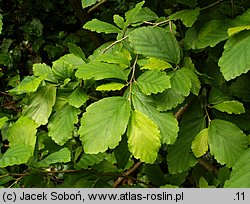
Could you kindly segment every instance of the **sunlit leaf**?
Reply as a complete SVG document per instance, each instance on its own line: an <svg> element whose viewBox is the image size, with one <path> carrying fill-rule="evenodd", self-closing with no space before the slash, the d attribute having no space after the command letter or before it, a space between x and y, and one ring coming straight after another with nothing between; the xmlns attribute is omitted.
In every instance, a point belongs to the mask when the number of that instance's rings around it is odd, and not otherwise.
<svg viewBox="0 0 250 204"><path fill-rule="evenodd" d="M56 95L56 89L55 87L51 85L47 85L40 88L31 96L30 100L27 105L27 106L24 107L23 111L23 115L27 115L35 121L39 126L41 125L45 125L48 121L48 119L52 111L52 108L55 103Z"/></svg>
<svg viewBox="0 0 250 204"><path fill-rule="evenodd" d="M230 122L218 119L213 119L209 126L208 137L208 141L211 154L214 155L215 159L221 164L226 164L227 166L228 167L232 167L239 158L242 153L247 148L248 144L248 139L246 135L237 126Z"/></svg>
<svg viewBox="0 0 250 204"><path fill-rule="evenodd" d="M172 68L172 65L167 62L163 60L151 57L148 59L142 59L137 61L139 62L137 62L141 67L141 69L158 70L164 70L168 68Z"/></svg>
<svg viewBox="0 0 250 204"><path fill-rule="evenodd" d="M149 95L163 92L165 90L171 87L170 81L170 77L164 72L156 71L146 71L146 72L140 75L137 80L136 83L144 94Z"/></svg>
<svg viewBox="0 0 250 204"><path fill-rule="evenodd" d="M225 79L228 81L235 78L240 75L249 71L250 69L250 64L249 60L250 56L250 49L249 51L250 43L250 31L243 31L238 34L230 38L226 43L224 47L224 53L223 51L222 56L219 60L218 65L220 66L220 70L222 73Z"/></svg>
<svg viewBox="0 0 250 204"><path fill-rule="evenodd" d="M221 103L214 105L213 108L215 108L220 111L229 113L230 114L240 114L245 112L245 109L242 103L238 101L232 100L234 101L225 101Z"/></svg>
<svg viewBox="0 0 250 204"><path fill-rule="evenodd" d="M81 120L81 125L79 130L80 138L83 144L84 151L89 154L96 154L100 152L105 152L109 148L113 149L120 143L121 137L125 132L129 120L130 114L130 105L128 100L124 98L120 97L108 97L110 98L105 98L88 106Z"/></svg>
<svg viewBox="0 0 250 204"><path fill-rule="evenodd" d="M121 32L121 30L115 26L106 22L98 20L99 19L92 19L92 20L86 23L83 27L85 29L86 29L100 33L102 33L103 32L107 34L112 33L117 33Z"/></svg>
<svg viewBox="0 0 250 204"><path fill-rule="evenodd" d="M196 157L200 157L204 155L208 150L208 128L206 128L201 131L201 132L197 134L194 140L193 140L191 148L193 152Z"/></svg>
<svg viewBox="0 0 250 204"><path fill-rule="evenodd" d="M6 121L8 121L8 117L6 116L2 117L0 119L0 130L2 128Z"/></svg>
<svg viewBox="0 0 250 204"><path fill-rule="evenodd" d="M156 160L160 146L161 146L161 137L160 132L157 125L148 117L142 113L136 110L134 112L133 110L127 132L128 142L128 147L130 151L135 158L139 159L143 162L148 163L152 163Z"/></svg>
<svg viewBox="0 0 250 204"><path fill-rule="evenodd" d="M250 25L246 26L242 26L232 27L228 29L228 33L230 37L244 30L250 30Z"/></svg>
<svg viewBox="0 0 250 204"><path fill-rule="evenodd" d="M71 159L71 153L69 149L68 148L64 148L62 149L57 152L55 152L51 154L44 159L40 161L36 164L39 167L47 167L51 165L51 164L60 163L66 163L70 161Z"/></svg>
<svg viewBox="0 0 250 204"><path fill-rule="evenodd" d="M103 84L97 87L96 90L99 91L108 91L121 90L124 86L125 88L125 85L121 83L111 82L112 83Z"/></svg>
<svg viewBox="0 0 250 204"><path fill-rule="evenodd" d="M78 121L78 114L80 114L80 110L70 105L66 104L62 109L55 112L51 117L48 124L48 134L56 143L60 145L64 145L69 139L73 137L74 123L75 125Z"/></svg>
<svg viewBox="0 0 250 204"><path fill-rule="evenodd" d="M84 8L88 7L96 3L97 2L99 1L97 0L81 0L82 6Z"/></svg>
<svg viewBox="0 0 250 204"><path fill-rule="evenodd" d="M136 29L129 34L129 40L136 53L144 55L148 57L154 57L166 60L166 61L171 62L177 64L180 60L180 49L177 41L175 37L172 33L168 32L162 28L156 27L141 27Z"/></svg>
<svg viewBox="0 0 250 204"><path fill-rule="evenodd" d="M42 63L37 63L33 65L33 71L35 76L41 77L48 81L56 83L57 81L53 75L52 70L49 66L43 63L41 64Z"/></svg>
<svg viewBox="0 0 250 204"><path fill-rule="evenodd" d="M68 103L73 106L77 108L81 107L89 98L89 97L86 92L86 91L83 90L83 88L79 87L78 88L77 87L69 97L68 102Z"/></svg>

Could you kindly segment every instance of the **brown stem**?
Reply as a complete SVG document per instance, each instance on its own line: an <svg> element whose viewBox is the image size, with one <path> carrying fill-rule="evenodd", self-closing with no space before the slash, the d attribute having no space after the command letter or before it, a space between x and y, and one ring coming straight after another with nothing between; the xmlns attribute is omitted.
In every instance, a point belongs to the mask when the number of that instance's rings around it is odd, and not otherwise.
<svg viewBox="0 0 250 204"><path fill-rule="evenodd" d="M209 162L202 158L199 158L198 161L199 164L201 165L207 170L211 173L217 175L219 170L213 165L209 163Z"/></svg>
<svg viewBox="0 0 250 204"><path fill-rule="evenodd" d="M109 0L103 0L99 2L92 7L88 10L88 13L91 13L103 4L107 2Z"/></svg>
<svg viewBox="0 0 250 204"><path fill-rule="evenodd" d="M129 169L122 175L124 176L118 177L118 179L114 182L113 187L116 188L125 180L126 176L127 177L136 171L142 164L142 163L143 162L139 161L136 163Z"/></svg>

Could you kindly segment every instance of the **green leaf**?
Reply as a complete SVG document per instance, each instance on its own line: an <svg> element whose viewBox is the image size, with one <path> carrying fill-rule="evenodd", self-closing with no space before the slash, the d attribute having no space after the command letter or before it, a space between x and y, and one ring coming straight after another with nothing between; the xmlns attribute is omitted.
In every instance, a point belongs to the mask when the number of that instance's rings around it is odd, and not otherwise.
<svg viewBox="0 0 250 204"><path fill-rule="evenodd" d="M132 23L137 15L138 15L141 10L143 5L145 2L146 1L143 1L137 4L136 5L134 8L126 12L125 15L126 21L124 27L126 27Z"/></svg>
<svg viewBox="0 0 250 204"><path fill-rule="evenodd" d="M25 163L27 163L28 160L32 155L33 150L31 146L23 145L24 144L21 144L17 145L8 149L7 150L3 155L0 160L0 167L5 167L10 166L17 165Z"/></svg>
<svg viewBox="0 0 250 204"><path fill-rule="evenodd" d="M69 52L72 54L74 54L74 55L79 57L85 61L85 62L87 61L85 55L80 47L72 43L68 43Z"/></svg>
<svg viewBox="0 0 250 204"><path fill-rule="evenodd" d="M180 59L180 49L177 41L175 37L172 33L168 32L162 28L156 27L141 27L136 29L129 34L129 40L136 53L144 55L148 57L153 57L162 59L175 64L179 63Z"/></svg>
<svg viewBox="0 0 250 204"><path fill-rule="evenodd" d="M200 49L204 48L208 46L213 47L215 46L220 42L225 40L229 38L227 31L231 26L231 24L229 20L211 20L201 25L203 26L201 27L200 27L196 24L192 27L187 30L186 35L184 41L187 49Z"/></svg>
<svg viewBox="0 0 250 204"><path fill-rule="evenodd" d="M175 13L170 16L169 15L169 20L175 20L180 19L186 27L192 27L195 22L196 21L198 16L200 13L200 9L198 8L191 10L182 10Z"/></svg>
<svg viewBox="0 0 250 204"><path fill-rule="evenodd" d="M47 167L51 165L51 164L60 163L66 163L70 161L71 159L71 153L69 149L68 148L64 148L60 150L51 154L44 159L40 161L36 164L39 167Z"/></svg>
<svg viewBox="0 0 250 204"><path fill-rule="evenodd" d="M97 87L96 90L99 91L108 91L121 90L124 86L125 88L125 85L121 83L111 82L112 83L103 84Z"/></svg>
<svg viewBox="0 0 250 204"><path fill-rule="evenodd" d="M189 68L183 68L173 72L170 74L171 88L166 90L161 94L159 94L156 98L157 109L161 111L166 111L176 107L179 104L183 102L186 96L188 96L192 87L191 77L187 74L187 69Z"/></svg>
<svg viewBox="0 0 250 204"><path fill-rule="evenodd" d="M97 154L83 154L80 159L78 163L76 164L76 168L81 169L86 169L96 164L98 164L106 158L107 154L105 153L99 153Z"/></svg>
<svg viewBox="0 0 250 204"><path fill-rule="evenodd" d="M192 83L190 91L194 94L198 96L199 94L199 92L201 88L201 84L197 75L196 73L195 75L195 72L189 68L183 67L182 69L190 79L191 83Z"/></svg>
<svg viewBox="0 0 250 204"><path fill-rule="evenodd" d="M201 132L197 134L194 140L193 140L191 148L194 154L197 158L203 156L208 150L208 128L206 128L201 131Z"/></svg>
<svg viewBox="0 0 250 204"><path fill-rule="evenodd" d="M197 0L177 0L177 3L179 3L190 6L191 7L195 7L197 4Z"/></svg>
<svg viewBox="0 0 250 204"><path fill-rule="evenodd" d="M26 77L22 80L20 84L19 84L13 89L9 90L10 93L19 94L35 92L36 91L43 80L43 78L42 77L28 76Z"/></svg>
<svg viewBox="0 0 250 204"><path fill-rule="evenodd" d="M248 139L246 135L235 125L233 123L222 120L216 119L211 122L209 126L208 137L208 141L211 153L219 163L223 165L226 163L227 167L232 167L239 158L243 151L247 149L248 143Z"/></svg>
<svg viewBox="0 0 250 204"><path fill-rule="evenodd" d="M246 25L248 26L241 26L233 27L228 29L228 34L230 37L244 30L250 30L250 25Z"/></svg>
<svg viewBox="0 0 250 204"><path fill-rule="evenodd" d="M165 113L159 112L156 108L154 99L150 96L146 96L138 91L133 91L132 100L134 108L139 111L145 114L146 115L158 125L160 131L162 143L171 144L173 144L176 140L178 133L179 129L177 120L171 112Z"/></svg>
<svg viewBox="0 0 250 204"><path fill-rule="evenodd" d="M48 120L49 117L52 111L52 108L55 103L56 95L56 89L55 87L51 85L47 85L47 86L40 87L31 97L27 105L27 106L24 107L23 111L23 115L27 115L35 121L38 125L38 126L47 124Z"/></svg>
<svg viewBox="0 0 250 204"><path fill-rule="evenodd" d="M81 107L82 105L86 103L86 102L89 98L89 97L85 91L84 91L82 87L78 87L78 89L77 87L69 97L68 102L68 103L73 106L77 108Z"/></svg>
<svg viewBox="0 0 250 204"><path fill-rule="evenodd" d="M50 119L49 123L48 124L48 135L59 145L64 145L67 141L73 137L74 123L75 125L78 121L78 114L80 114L80 110L70 105L67 104L59 110L54 113Z"/></svg>
<svg viewBox="0 0 250 204"><path fill-rule="evenodd" d="M249 71L250 69L250 63L248 59L250 58L250 53L249 49L250 45L250 31L244 31L230 38L226 43L224 47L225 51L222 53L222 57L219 60L218 65L220 66L220 70L222 73L225 79L228 81L235 78L240 75Z"/></svg>
<svg viewBox="0 0 250 204"><path fill-rule="evenodd" d="M166 184L165 178L163 173L159 165L155 164L146 164L144 168L145 173L148 178L150 182L152 182L153 185L159 187L164 185L165 184Z"/></svg>
<svg viewBox="0 0 250 204"><path fill-rule="evenodd" d="M32 154L35 147L36 140L37 124L31 119L27 116L24 117L22 116L9 128L8 135L7 135L10 147L14 147L18 145L25 145L26 147L30 147L31 151L31 155Z"/></svg>
<svg viewBox="0 0 250 204"><path fill-rule="evenodd" d="M172 65L167 62L163 60L151 57L148 59L142 59L137 61L138 65L142 66L140 67L141 69L158 70L164 70L170 68L172 68Z"/></svg>
<svg viewBox="0 0 250 204"><path fill-rule="evenodd" d="M238 114L245 113L245 109L242 103L238 101L232 100L234 101L225 101L221 103L215 105L212 107L217 109L217 110L231 114Z"/></svg>
<svg viewBox="0 0 250 204"><path fill-rule="evenodd" d="M97 2L99 1L97 0L81 0L82 6L84 8L88 7L96 3Z"/></svg>
<svg viewBox="0 0 250 204"><path fill-rule="evenodd" d="M113 25L99 20L97 19L92 19L92 20L86 23L83 27L85 29L86 29L97 32L97 33L101 33L103 32L107 34L114 33L120 33L121 31L120 29Z"/></svg>
<svg viewBox="0 0 250 204"><path fill-rule="evenodd" d="M130 114L130 105L128 100L122 97L110 97L102 99L97 102L93 103L89 106L87 108L81 120L81 125L79 130L80 138L83 144L84 150L87 153L92 154L96 154L100 152L105 152L109 148L113 149L118 145L122 135L125 133L127 125L129 120Z"/></svg>
<svg viewBox="0 0 250 204"><path fill-rule="evenodd" d="M170 174L174 174L184 172L197 163L197 159L194 156L192 152L191 147L193 141L195 137L199 132L205 128L206 124L205 116L204 115L203 110L199 102L200 101L193 101L192 105L188 109L183 116L179 125L180 129L178 137L176 141L173 145L169 147L169 150L167 158L169 170Z"/></svg>
<svg viewBox="0 0 250 204"><path fill-rule="evenodd" d="M125 136L123 136L122 139L119 144L114 150L114 155L117 162L118 167L122 169L124 169L126 166L129 160L131 153L129 151L127 141L127 137Z"/></svg>
<svg viewBox="0 0 250 204"><path fill-rule="evenodd" d="M250 188L250 179L249 181L250 175L250 170L249 172L250 166L250 148L249 148L241 154L239 158L233 166L232 169L231 175L229 180L225 182L224 188Z"/></svg>
<svg viewBox="0 0 250 204"><path fill-rule="evenodd" d="M171 87L170 81L170 77L164 72L157 71L153 71L149 70L151 71L147 71L139 76L136 82L136 83L143 93L147 95L151 95L152 93L154 94L162 92L167 89Z"/></svg>
<svg viewBox="0 0 250 204"><path fill-rule="evenodd" d="M1 117L0 120L0 130L2 128L5 123L5 122L9 120L7 116L3 116L5 117Z"/></svg>
<svg viewBox="0 0 250 204"><path fill-rule="evenodd" d="M54 77L52 71L52 70L49 66L44 63L37 63L33 65L33 69L34 75L38 77L42 77L43 79L48 81L51 82L57 83L57 81Z"/></svg>
<svg viewBox="0 0 250 204"><path fill-rule="evenodd" d="M122 68L124 69L130 66L130 63L131 59L132 59L130 54L127 50L119 51L112 50L112 52L106 52L98 56L94 59L95 61L111 63L117 64Z"/></svg>
<svg viewBox="0 0 250 204"><path fill-rule="evenodd" d="M161 137L160 132L157 125L148 117L142 113L136 110L134 112L133 110L127 132L128 142L128 147L133 156L137 159L139 159L143 162L148 163L154 163L157 157L159 149L161 146Z"/></svg>
<svg viewBox="0 0 250 204"><path fill-rule="evenodd" d="M114 64L110 64L101 62L90 62L90 63L80 66L78 70L76 72L76 77L84 79L89 79L94 78L94 80L98 80L110 78L114 78L121 79L125 81L127 80L127 75L125 71L123 70L118 66Z"/></svg>
<svg viewBox="0 0 250 204"><path fill-rule="evenodd" d="M141 10L139 12L134 18L132 22L132 23L136 23L140 22L149 21L157 20L158 18L157 14L155 14L152 10L147 7L143 7L145 8L141 8Z"/></svg>
<svg viewBox="0 0 250 204"><path fill-rule="evenodd" d="M113 16L114 23L120 28L123 29L124 27L124 18L116 14Z"/></svg>
<svg viewBox="0 0 250 204"><path fill-rule="evenodd" d="M2 15L0 13L0 35L2 32L2 28L3 24L2 19Z"/></svg>

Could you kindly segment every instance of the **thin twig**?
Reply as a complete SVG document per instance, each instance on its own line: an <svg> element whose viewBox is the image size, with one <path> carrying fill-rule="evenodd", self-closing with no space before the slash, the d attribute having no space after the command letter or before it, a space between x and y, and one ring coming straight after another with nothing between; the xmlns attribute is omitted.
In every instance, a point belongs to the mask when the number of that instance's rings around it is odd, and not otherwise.
<svg viewBox="0 0 250 204"><path fill-rule="evenodd" d="M121 39L114 42L104 49L101 53L102 54L112 47L118 43L123 41L124 40L128 38L128 36L126 36L122 38Z"/></svg>
<svg viewBox="0 0 250 204"><path fill-rule="evenodd" d="M218 0L218 1L211 4L207 6L200 9L200 11L205 10L211 7L215 6L223 1L224 0Z"/></svg>
<svg viewBox="0 0 250 204"><path fill-rule="evenodd" d="M129 83L130 87L130 91L129 100L131 99L132 89L133 81L135 81L135 77L133 76L135 76L135 72L136 66L138 60L138 56L137 54L134 62L134 63L132 67L132 73Z"/></svg>
<svg viewBox="0 0 250 204"><path fill-rule="evenodd" d="M103 0L99 2L89 9L87 13L91 13L103 4L109 0Z"/></svg>
<svg viewBox="0 0 250 204"><path fill-rule="evenodd" d="M178 110L175 114L175 116L177 120L181 120L181 119L183 115L188 109L192 103L192 99L190 102L186 104Z"/></svg>
<svg viewBox="0 0 250 204"><path fill-rule="evenodd" d="M208 162L204 159L203 158L199 158L198 161L199 164L201 165L207 170L211 173L217 175L219 170L213 165Z"/></svg>
<svg viewBox="0 0 250 204"><path fill-rule="evenodd" d="M118 178L114 183L113 186L115 188L119 186L125 179L125 178L129 176L137 170L142 164L142 163L143 162L139 161L136 163L121 176L119 177ZM130 178L134 180L136 179Z"/></svg>

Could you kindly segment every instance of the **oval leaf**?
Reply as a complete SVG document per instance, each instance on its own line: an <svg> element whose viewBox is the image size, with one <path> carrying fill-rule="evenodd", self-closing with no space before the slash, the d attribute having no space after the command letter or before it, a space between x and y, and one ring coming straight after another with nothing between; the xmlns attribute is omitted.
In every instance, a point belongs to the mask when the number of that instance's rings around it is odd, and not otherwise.
<svg viewBox="0 0 250 204"><path fill-rule="evenodd" d="M201 131L201 132L197 134L194 140L193 140L191 148L194 154L197 158L203 156L208 150L208 128L206 128Z"/></svg>
<svg viewBox="0 0 250 204"><path fill-rule="evenodd" d="M78 114L80 114L80 110L70 105L67 104L59 110L54 113L50 119L49 123L48 124L48 131L49 129L48 135L59 145L64 145L69 139L73 137L74 123L75 125L78 121Z"/></svg>
<svg viewBox="0 0 250 204"><path fill-rule="evenodd" d="M135 158L139 159L143 162L150 163L154 163L157 157L159 149L161 146L161 136L158 127L152 120L142 113L136 110L132 112L132 114L128 128L127 134L128 140L128 148Z"/></svg>
<svg viewBox="0 0 250 204"><path fill-rule="evenodd" d="M246 150L248 143L248 139L246 135L235 125L234 124L227 121L216 119L210 123L209 127L208 136L208 140L211 153L220 164L226 164L228 168L229 167L232 167L239 158L239 157L245 149Z"/></svg>
<svg viewBox="0 0 250 204"><path fill-rule="evenodd" d="M149 95L158 93L162 92L167 89L171 87L170 81L170 77L166 75L166 73L165 72L155 71L146 71L146 72L139 76L136 83L144 94Z"/></svg>
<svg viewBox="0 0 250 204"><path fill-rule="evenodd" d="M215 105L212 107L217 109L217 110L231 114L238 114L245 113L245 109L243 105L243 104L238 101L225 101L223 102Z"/></svg>
<svg viewBox="0 0 250 204"><path fill-rule="evenodd" d="M85 91L84 92L83 88L79 87L78 88L77 87L69 97L68 102L68 103L73 106L77 108L81 107L89 98L89 97Z"/></svg>
<svg viewBox="0 0 250 204"><path fill-rule="evenodd" d="M97 19L94 19L86 23L83 27L84 28L89 30L94 31L98 33L102 33L103 32L107 34L112 33L117 33L121 32L121 30L115 26L111 24L101 21Z"/></svg>
<svg viewBox="0 0 250 204"><path fill-rule="evenodd" d="M166 60L166 61L171 62L176 64L179 63L180 59L180 49L177 41L175 37L172 33L168 32L162 28L154 27L142 27L136 29L129 34L129 40L131 44L134 48L137 54L142 54L148 57L154 57Z"/></svg>
<svg viewBox="0 0 250 204"><path fill-rule="evenodd" d="M127 125L129 120L130 114L130 105L128 100L122 97L109 97L94 103L87 107L86 111L83 115L81 121L81 125L79 130L80 138L83 144L85 152L91 154L96 154L100 152L105 152L109 148L113 149L118 145L122 135L125 133Z"/></svg>
<svg viewBox="0 0 250 204"><path fill-rule="evenodd" d="M97 87L96 90L99 91L108 91L121 90L124 86L125 88L125 85L121 83L112 82L110 83L104 84Z"/></svg>

